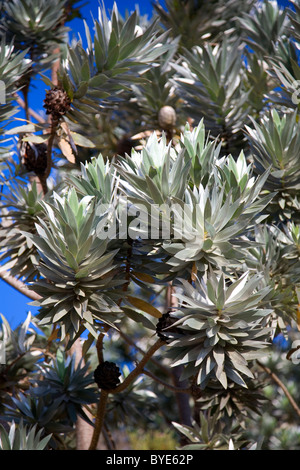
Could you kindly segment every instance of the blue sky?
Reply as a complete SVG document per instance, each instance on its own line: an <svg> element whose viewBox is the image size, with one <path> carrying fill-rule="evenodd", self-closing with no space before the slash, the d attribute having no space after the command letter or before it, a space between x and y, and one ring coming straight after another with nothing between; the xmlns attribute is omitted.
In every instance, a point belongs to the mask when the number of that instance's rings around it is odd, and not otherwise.
<svg viewBox="0 0 300 470"><path fill-rule="evenodd" d="M25 319L29 310L34 314L37 312L37 308L28 305L29 299L9 286L2 280L0 280L0 313L4 315L10 323L13 328ZM118 8L121 14L125 14L126 8L129 12L134 11L136 5L139 5L140 13L143 15L147 14L151 18L153 9L152 5L152 1L148 0L139 1L137 0L119 0L117 2ZM90 26L92 23L92 16L96 18L99 4L99 0L89 0L87 5L82 10L82 15ZM42 109L42 105L45 93L43 88L38 87L32 88L32 92L30 96L30 106L37 110ZM82 20L75 19L69 25L76 37L78 32L83 32L83 27ZM112 9L114 1L112 0L105 0L104 3L108 11ZM278 2L284 6L288 3L287 0L282 0ZM159 2L163 5L163 0Z"/></svg>

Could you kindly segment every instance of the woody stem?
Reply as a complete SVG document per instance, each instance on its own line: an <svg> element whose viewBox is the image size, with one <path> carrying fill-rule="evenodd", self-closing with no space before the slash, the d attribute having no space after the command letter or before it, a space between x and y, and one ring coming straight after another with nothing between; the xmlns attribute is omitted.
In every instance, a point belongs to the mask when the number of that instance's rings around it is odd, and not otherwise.
<svg viewBox="0 0 300 470"><path fill-rule="evenodd" d="M95 426L92 438L90 445L89 450L96 450L99 439L104 421L105 413L106 409L106 405L108 398L108 392L103 390L101 392L100 399L98 403L97 412L95 423Z"/></svg>
<svg viewBox="0 0 300 470"><path fill-rule="evenodd" d="M150 359L153 355L161 346L165 344L161 339L158 339L152 346L145 354L141 360L137 365L133 371L129 374L123 382L114 389L109 392L114 394L118 393L126 389L136 377L142 373L145 365Z"/></svg>
<svg viewBox="0 0 300 470"><path fill-rule="evenodd" d="M273 380L282 390L286 396L297 415L299 418L300 416L300 409L294 399L290 393L287 388L275 373L269 368L257 360L257 363Z"/></svg>
<svg viewBox="0 0 300 470"><path fill-rule="evenodd" d="M45 174L45 179L47 179L50 174L52 166L52 150L56 133L56 130L58 125L58 121L56 120L52 120L51 125L51 129L47 147L47 168Z"/></svg>
<svg viewBox="0 0 300 470"><path fill-rule="evenodd" d="M108 391L104 390L101 390L100 400L99 400L97 408L97 412L95 422L95 426L89 450L95 450L97 446L104 422L105 415L106 409L106 404L108 399L109 393L115 394L122 391L126 389L137 376L142 373L145 365L150 359L152 356L164 343L161 339L158 339L145 354L142 359L137 365L135 369L131 372L121 384L114 389Z"/></svg>

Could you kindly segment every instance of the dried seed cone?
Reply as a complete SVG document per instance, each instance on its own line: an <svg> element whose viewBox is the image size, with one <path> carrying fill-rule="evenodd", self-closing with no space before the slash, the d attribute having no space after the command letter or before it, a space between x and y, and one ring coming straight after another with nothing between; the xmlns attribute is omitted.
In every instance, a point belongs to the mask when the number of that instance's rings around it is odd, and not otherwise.
<svg viewBox="0 0 300 470"><path fill-rule="evenodd" d="M119 377L121 374L119 369L116 364L112 362L105 361L97 366L94 372L94 379L100 389L107 390L111 390L117 387L120 382Z"/></svg>
<svg viewBox="0 0 300 470"><path fill-rule="evenodd" d="M66 92L57 86L46 92L46 97L44 101L44 107L46 110L46 114L50 114L54 120L58 120L70 109L71 101Z"/></svg>
<svg viewBox="0 0 300 470"><path fill-rule="evenodd" d="M166 342L171 341L169 337L162 333L165 329L167 333L168 332L174 333L179 330L175 327L176 328L170 328L177 320L177 318L171 317L169 312L167 312L160 317L156 326L156 332L158 336L162 341Z"/></svg>
<svg viewBox="0 0 300 470"><path fill-rule="evenodd" d="M22 147L22 162L28 172L34 171L37 175L42 174L46 171L47 165L47 147L45 143L37 144L33 144L25 142Z"/></svg>
<svg viewBox="0 0 300 470"><path fill-rule="evenodd" d="M177 116L174 108L168 105L164 106L159 110L158 117L159 126L165 131L169 131L173 130L176 125Z"/></svg>

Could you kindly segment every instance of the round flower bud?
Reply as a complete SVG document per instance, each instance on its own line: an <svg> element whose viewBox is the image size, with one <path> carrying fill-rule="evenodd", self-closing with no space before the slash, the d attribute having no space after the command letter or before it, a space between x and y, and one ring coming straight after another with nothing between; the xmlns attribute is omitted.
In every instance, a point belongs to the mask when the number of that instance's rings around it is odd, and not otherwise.
<svg viewBox="0 0 300 470"><path fill-rule="evenodd" d="M159 111L158 116L158 121L159 125L163 130L168 131L172 130L175 127L177 118L176 112L174 108L166 105L162 107Z"/></svg>

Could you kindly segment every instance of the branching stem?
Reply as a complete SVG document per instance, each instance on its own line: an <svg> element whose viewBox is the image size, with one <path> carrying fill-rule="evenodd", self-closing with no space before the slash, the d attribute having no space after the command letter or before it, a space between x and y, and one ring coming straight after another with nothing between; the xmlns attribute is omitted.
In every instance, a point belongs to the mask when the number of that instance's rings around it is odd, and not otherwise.
<svg viewBox="0 0 300 470"><path fill-rule="evenodd" d="M132 382L136 377L142 373L145 365L156 351L165 343L160 339L155 342L145 354L134 370L130 373L122 383L114 389L109 391L101 390L100 400L99 400L97 408L97 412L95 422L95 426L89 450L95 450L97 446L104 422L105 415L106 409L106 404L108 399L109 393L115 394L120 392L126 389Z"/></svg>
<svg viewBox="0 0 300 470"><path fill-rule="evenodd" d="M300 409L296 403L294 399L290 393L287 388L275 373L269 368L257 360L257 363L274 381L282 390L288 399L291 405L295 411L299 418L300 418Z"/></svg>
<svg viewBox="0 0 300 470"><path fill-rule="evenodd" d="M44 118L35 111L32 108L28 107L28 115L35 119L38 123L43 124L46 122ZM15 94L15 98L19 106L21 106L21 108L25 110L26 109L26 105L24 100L17 94Z"/></svg>
<svg viewBox="0 0 300 470"><path fill-rule="evenodd" d="M9 285L14 288L22 294L34 301L36 300L40 300L41 296L28 288L23 282L9 274L7 271L0 271L0 278L4 281Z"/></svg>
<svg viewBox="0 0 300 470"><path fill-rule="evenodd" d="M99 364L100 364L104 361L103 352L103 341L105 337L105 335L110 328L107 324L103 329L104 329L104 331L100 333L97 340L96 347L98 359Z"/></svg>
<svg viewBox="0 0 300 470"><path fill-rule="evenodd" d="M190 387L186 388L182 388L174 386L162 380L150 372L146 370L143 370L143 373L162 385L166 388L176 393L181 393L190 394L191 392L191 391Z"/></svg>
<svg viewBox="0 0 300 470"><path fill-rule="evenodd" d="M58 125L58 121L56 120L52 120L51 125L51 129L47 147L47 168L45 174L45 179L47 179L50 174L52 166L52 151L55 138L56 134L56 130Z"/></svg>
<svg viewBox="0 0 300 470"><path fill-rule="evenodd" d="M122 330L118 331L119 335L123 338L128 345L132 346L143 355L145 354L145 351L141 348L128 336L123 332L121 331ZM165 366L159 361L152 357L153 358L150 358L151 363L161 370L167 375L171 376L172 375L169 368Z"/></svg>
<svg viewBox="0 0 300 470"><path fill-rule="evenodd" d="M160 339L158 340L157 340L145 354L141 360L136 366L134 370L127 376L123 382L114 389L110 391L110 393L115 394L120 392L126 389L132 382L136 377L142 373L145 365L151 358L156 351L163 345L166 344Z"/></svg>

